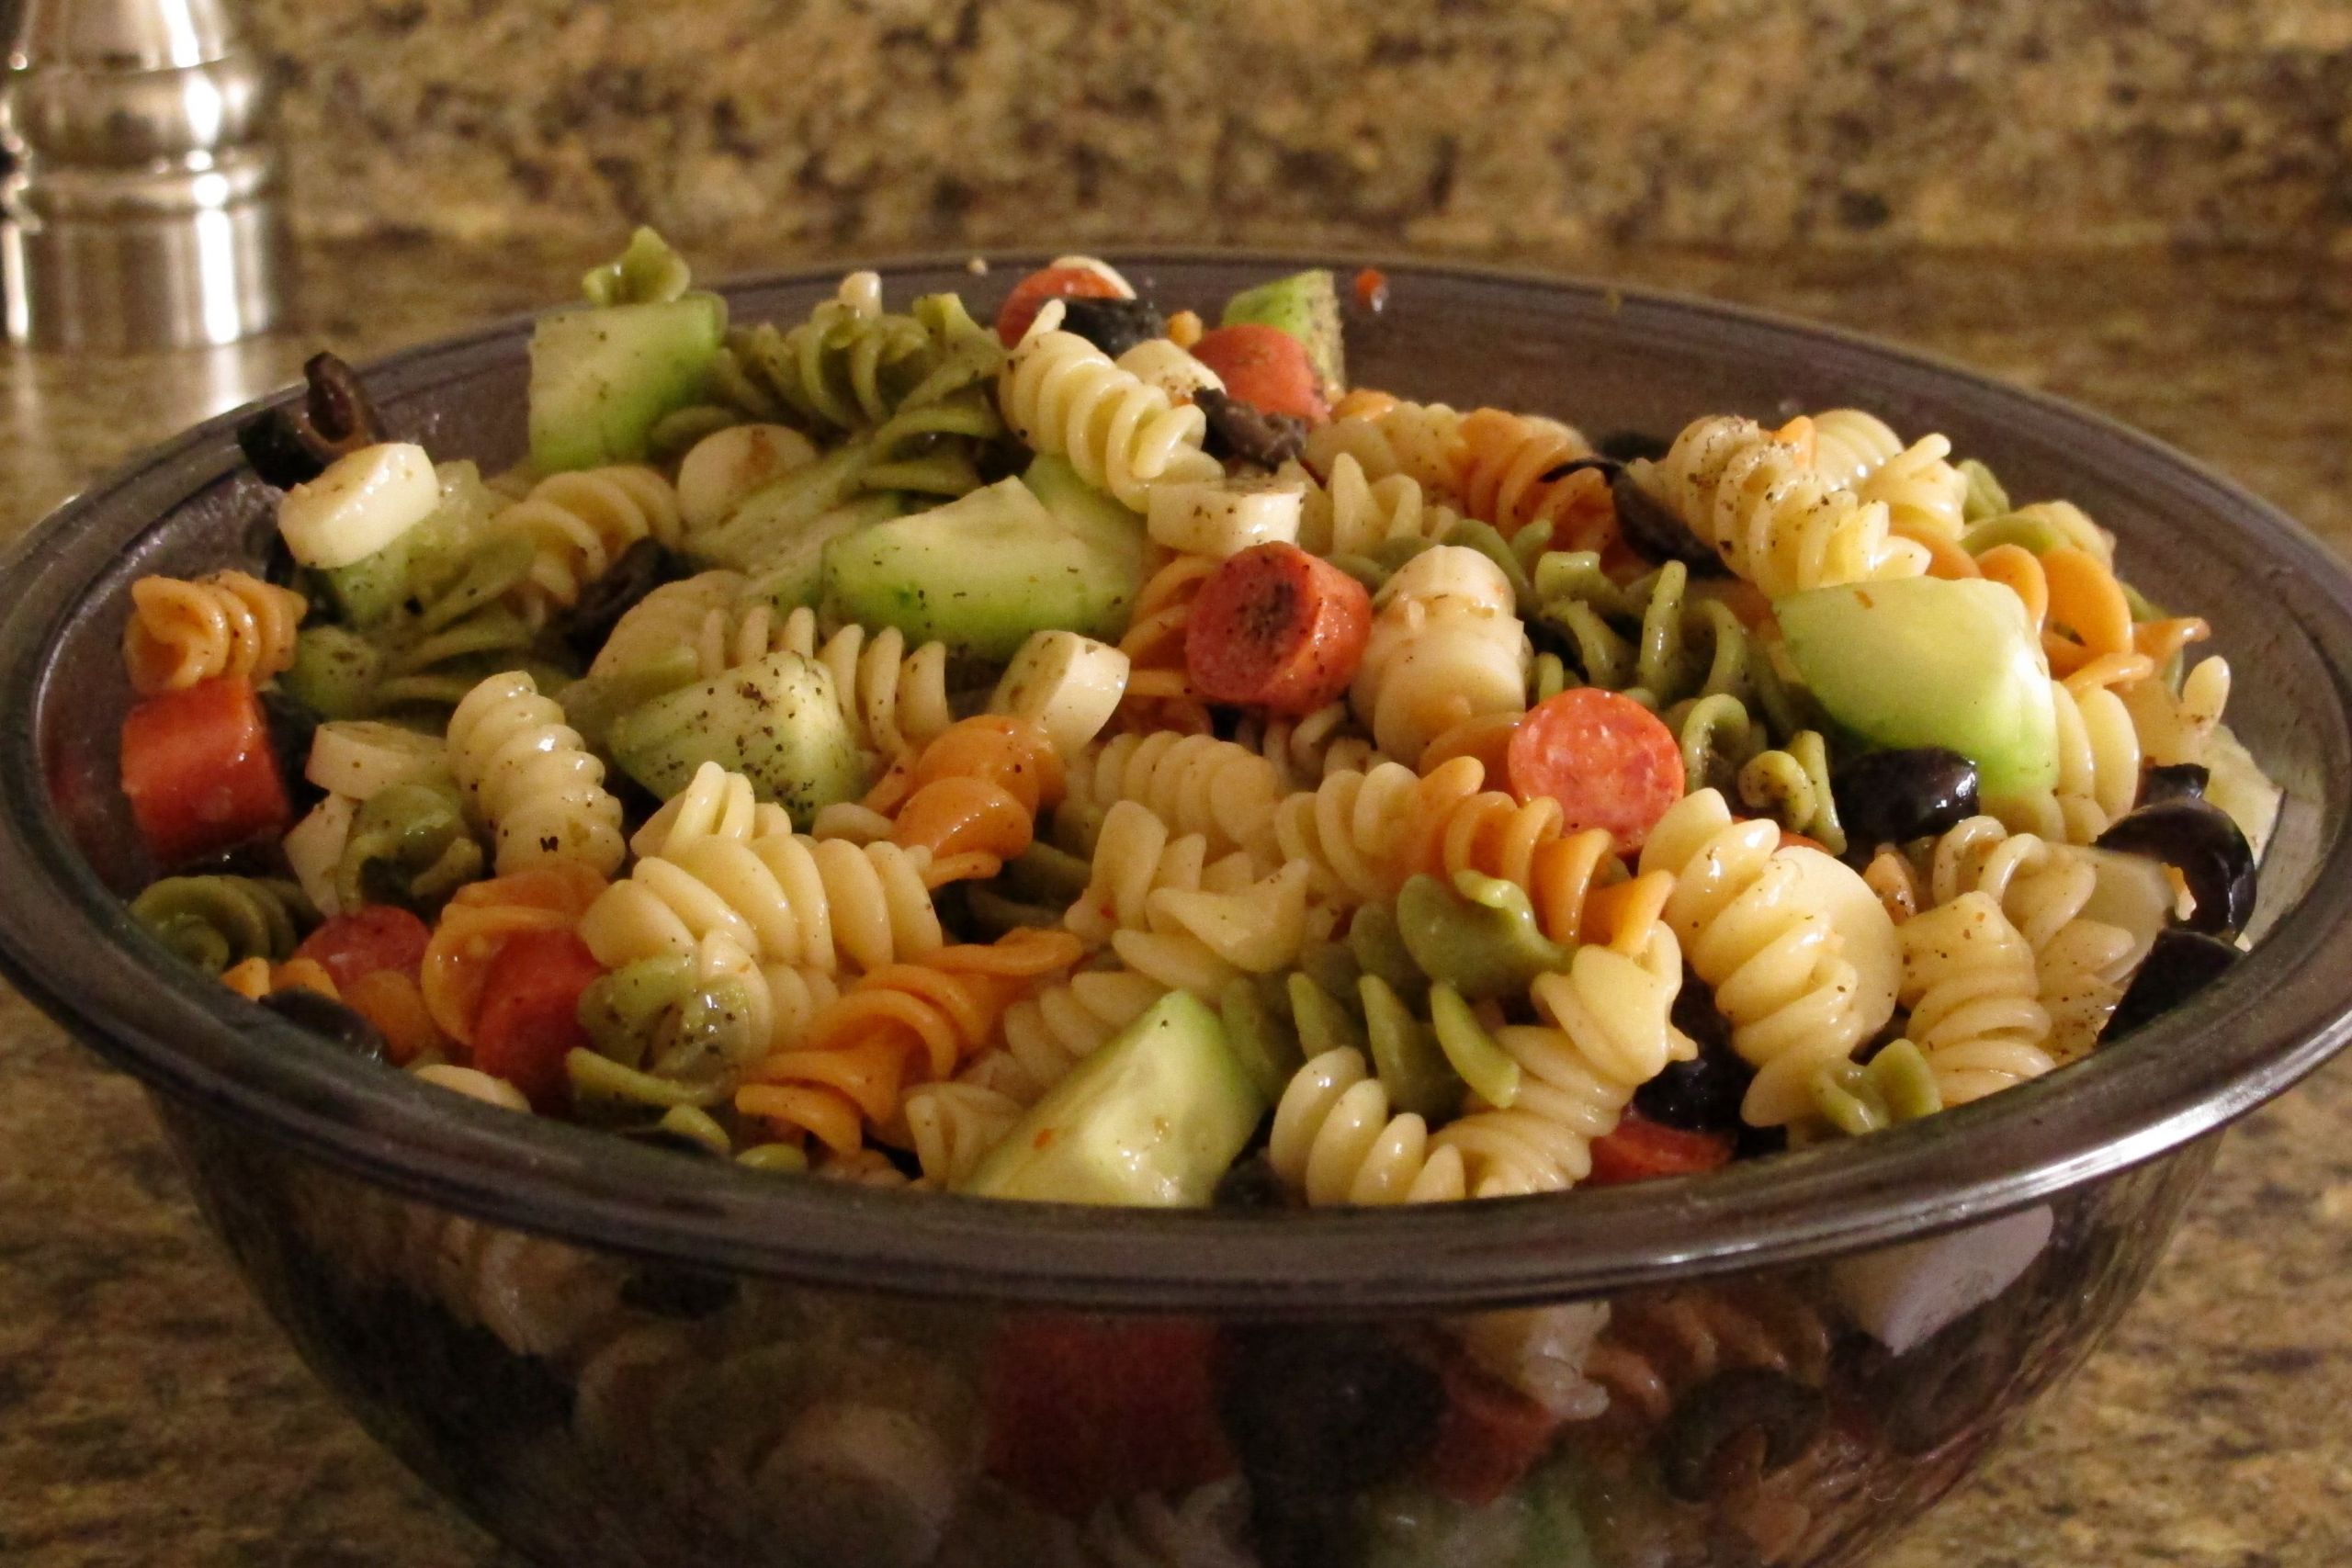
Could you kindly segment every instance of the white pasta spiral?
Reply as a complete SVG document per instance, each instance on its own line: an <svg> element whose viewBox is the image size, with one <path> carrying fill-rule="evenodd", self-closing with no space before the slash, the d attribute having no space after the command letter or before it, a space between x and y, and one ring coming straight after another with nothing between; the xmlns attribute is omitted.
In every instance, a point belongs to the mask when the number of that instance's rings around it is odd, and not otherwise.
<svg viewBox="0 0 2352 1568"><path fill-rule="evenodd" d="M998 1090L969 1081L925 1082L908 1090L900 1106L925 1182L944 1189L960 1184L1015 1124L1024 1109L1023 1102Z"/></svg>
<svg viewBox="0 0 2352 1568"><path fill-rule="evenodd" d="M955 722L947 689L948 651L944 643L934 640L908 652L905 635L894 626L871 634L857 625L844 626L819 645L815 613L802 606L768 628L769 651L788 650L823 665L833 676L833 686L861 748L888 758L917 750ZM738 637L756 636L756 623L746 616Z"/></svg>
<svg viewBox="0 0 2352 1568"><path fill-rule="evenodd" d="M2087 844L2106 831L2109 824L2131 809L2140 797L2141 734L2131 705L2107 687L2054 681L2050 682L2051 705L2056 715L2058 734L2058 778L2055 785L1985 801L1985 808L2018 832L2034 834L2056 843ZM2143 680L2143 686L2161 683Z"/></svg>
<svg viewBox="0 0 2352 1568"><path fill-rule="evenodd" d="M709 837L684 845L673 855L641 859L628 877L603 892L582 919L580 934L599 961L609 968L665 953L688 954L709 931L722 931L763 964L832 973L843 965L867 970L944 945L942 928L923 877L929 852L886 843L862 845L771 833L739 842Z"/></svg>
<svg viewBox="0 0 2352 1568"><path fill-rule="evenodd" d="M1906 1033L1924 1054L1944 1105L1959 1105L2047 1072L2055 1064L2043 1046L2052 1024L2039 1000L2034 951L1990 895L1975 890L1910 918L1899 930L1904 958L1903 999L1911 1011Z"/></svg>
<svg viewBox="0 0 2352 1568"><path fill-rule="evenodd" d="M1010 355L1000 384L1001 411L1012 433L1041 453L1066 457L1080 477L1137 512L1147 510L1149 487L1159 480L1210 481L1218 478L1222 468L1200 450L1207 422L1196 407L1172 404L1166 394L1117 366L1087 339L1051 327L1044 315Z"/></svg>
<svg viewBox="0 0 2352 1568"><path fill-rule="evenodd" d="M1813 588L1867 580L1919 575L1928 564L1924 546L1890 535L1887 507L1836 486L1806 463L1804 455L1744 417L1710 415L1685 427L1662 462L1637 468L1643 482L1737 574L1774 598Z"/></svg>
<svg viewBox="0 0 2352 1568"><path fill-rule="evenodd" d="M1856 409L1838 409L1813 417L1815 469L1832 483L1853 490L1860 501L1884 503L1892 528L1915 536L1957 542L1963 534L1967 478L1948 460L1952 447L1947 436L1933 433L1906 446L1893 430L1875 416Z"/></svg>
<svg viewBox="0 0 2352 1568"><path fill-rule="evenodd" d="M713 761L702 763L687 785L650 817L629 841L632 852L641 857L670 854L695 840L711 838L740 841L768 833L790 831L789 817L779 805L757 801L754 785L746 775L728 771Z"/></svg>
<svg viewBox="0 0 2352 1568"><path fill-rule="evenodd" d="M1238 1479L1212 1482L1172 1502L1158 1494L1142 1494L1101 1504L1071 1540L1057 1541L1057 1553L1039 1564L1039 1568L1257 1568L1259 1558L1247 1543L1249 1515L1247 1489Z"/></svg>
<svg viewBox="0 0 2352 1568"><path fill-rule="evenodd" d="M532 619L543 618L549 608L575 604L585 586L600 578L626 549L648 537L674 549L682 539L682 516L674 488L656 469L623 465L556 474L536 483L526 497L496 513L492 526L499 533L520 534L530 539L534 556L526 578L515 590L519 607Z"/></svg>
<svg viewBox="0 0 2352 1568"><path fill-rule="evenodd" d="M1133 800L1114 802L1104 817L1091 862L1088 887L1065 915L1066 928L1093 947L1103 945L1120 929L1145 929L1148 926L1148 900L1160 889L1236 892L1253 881L1253 869L1247 855L1229 854L1210 866L1206 840L1197 833L1176 837L1151 809Z"/></svg>
<svg viewBox="0 0 2352 1568"><path fill-rule="evenodd" d="M1684 797L1655 826L1640 855L1640 871L1668 870L1677 878L1663 912L1693 971L1712 987L1717 1008L1732 1024L1734 1049L1758 1071L1742 1108L1753 1125L1780 1125L1804 1113L1810 1103L1810 1081L1818 1067L1845 1059L1891 1015L1899 956L1893 923L1866 883L1842 864L1803 846L1780 847L1781 829L1770 820L1735 821L1719 792L1710 788Z"/></svg>
<svg viewBox="0 0 2352 1568"><path fill-rule="evenodd" d="M741 600L749 580L737 571L716 570L657 586L620 616L589 668L588 674L602 679L636 669L677 649L697 649L707 622L714 614L723 618ZM705 679L749 660L724 661L715 668L699 662L696 674ZM753 659L770 651L763 646Z"/></svg>
<svg viewBox="0 0 2352 1568"><path fill-rule="evenodd" d="M1360 729L1345 702L1335 702L1298 718L1252 713L1242 719L1234 735L1235 742L1258 751L1275 766L1283 791L1312 789L1337 773L1351 771L1363 773L1387 760Z"/></svg>
<svg viewBox="0 0 2352 1568"><path fill-rule="evenodd" d="M1147 807L1176 833L1203 835L1210 856L1220 858L1237 850L1248 851L1262 863L1271 849L1273 818L1283 794L1274 765L1250 749L1207 736L1160 731L1119 735L1091 747L1069 763L1061 814L1079 825L1074 835L1078 847L1089 847L1113 803L1128 799Z"/></svg>
<svg viewBox="0 0 2352 1568"><path fill-rule="evenodd" d="M1411 766L1435 737L1469 719L1524 710L1532 651L1509 579L1492 560L1465 547L1440 546L1417 556L1389 580L1350 692L1351 705L1384 752Z"/></svg>
<svg viewBox="0 0 2352 1568"><path fill-rule="evenodd" d="M1634 1092L1672 1061L1691 1060L1698 1047L1670 1023L1670 1013L1682 979L1681 953L1671 930L1654 924L1636 957L1611 946L1587 944L1577 949L1567 973L1541 976L1532 987L1543 1025L1508 1025L1495 1032L1496 1042L1521 1066L1523 1078L1509 1108L1476 1111L1442 1130L1436 1142L1462 1153L1473 1193L1483 1198L1555 1190L1575 1185L1590 1172L1590 1143L1614 1130Z"/></svg>
<svg viewBox="0 0 2352 1568"><path fill-rule="evenodd" d="M1257 882L1233 892L1163 887L1149 894L1146 929L1122 929L1112 933L1112 949L1127 967L1167 986L1211 999L1242 973L1265 974L1294 965L1310 932L1307 904L1308 869L1295 860Z"/></svg>
<svg viewBox="0 0 2352 1568"><path fill-rule="evenodd" d="M1032 1103L1068 1074L1069 1069L1142 1015L1170 988L1157 980L1122 969L1082 971L1011 1006L1001 1020L1001 1044L973 1059L960 1077L994 1089L1024 1104Z"/></svg>
<svg viewBox="0 0 2352 1568"><path fill-rule="evenodd" d="M1935 905L1947 904L1969 891L1981 891L1994 900L2033 951L2037 977L2037 998L2051 1019L2048 1046L2056 1061L2072 1061L2090 1051L2128 981L2137 945L2131 932L2085 914L2098 888L2098 873L2090 856L2077 849L2028 833L2012 833L1992 816L1975 816L1938 839L1928 855L1927 893Z"/></svg>
<svg viewBox="0 0 2352 1568"><path fill-rule="evenodd" d="M1380 762L1365 774L1345 770L1332 774L1312 790L1293 793L1280 804L1273 822L1278 852L1287 862L1304 862L1310 869L1311 889L1319 899L1354 904L1392 897L1401 879L1395 869L1418 814L1422 793L1419 776L1399 762Z"/></svg>
<svg viewBox="0 0 2352 1568"><path fill-rule="evenodd" d="M220 570L191 581L162 576L141 577L131 584L133 612L123 637L125 662L134 690L142 695L183 689L207 680L229 676L258 685L288 668L293 660L297 631L308 607L301 595L237 570Z"/></svg>
<svg viewBox="0 0 2352 1568"><path fill-rule="evenodd" d="M497 870L504 874L547 859L575 859L609 876L625 858L621 802L603 787L604 764L588 752L555 702L539 694L530 674L511 671L488 677L468 693L450 716L446 747L451 773L473 815L495 829Z"/></svg>
<svg viewBox="0 0 2352 1568"><path fill-rule="evenodd" d="M1279 1176L1311 1204L1386 1204L1463 1199L1467 1191L1463 1157L1456 1148L1432 1145L1425 1119L1412 1112L1391 1115L1389 1096L1356 1050L1342 1047L1316 1056L1294 1073L1277 1105L1267 1155Z"/></svg>
<svg viewBox="0 0 2352 1568"><path fill-rule="evenodd" d="M1363 556L1393 540L1416 539L1442 542L1463 519L1455 510L1429 501L1420 483L1403 472L1370 481L1355 456L1343 451L1334 459L1328 482L1308 487L1302 510L1299 541L1302 547L1324 556Z"/></svg>
<svg viewBox="0 0 2352 1568"><path fill-rule="evenodd" d="M2232 689L2232 671L2226 658L2208 657L2188 669L2177 691L2162 678L2143 679L2121 689L2119 696L2130 714L2143 761L2157 766L2188 763L2207 764Z"/></svg>
<svg viewBox="0 0 2352 1568"><path fill-rule="evenodd" d="M1426 491L1447 495L1456 484L1462 448L1460 428L1463 415L1446 405L1399 401L1375 415L1339 418L1309 433L1303 456L1314 471L1335 478L1340 457L1351 458L1367 482L1378 483L1394 476L1406 476Z"/></svg>
<svg viewBox="0 0 2352 1568"><path fill-rule="evenodd" d="M1447 1320L1443 1325L1479 1366L1531 1398L1561 1420L1587 1420L1601 1415L1608 1405L1608 1392L1586 1374L1586 1366L1596 1338L1609 1323L1611 1308L1607 1302L1580 1302L1545 1306L1480 1313Z"/></svg>

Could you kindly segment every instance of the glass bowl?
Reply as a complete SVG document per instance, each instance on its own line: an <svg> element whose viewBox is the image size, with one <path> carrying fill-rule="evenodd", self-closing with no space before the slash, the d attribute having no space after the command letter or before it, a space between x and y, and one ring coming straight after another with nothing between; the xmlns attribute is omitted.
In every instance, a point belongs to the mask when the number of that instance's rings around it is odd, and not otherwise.
<svg viewBox="0 0 2352 1568"><path fill-rule="evenodd" d="M2080 1066L1904 1130L1755 1162L1699 1179L1477 1205L1316 1214L1167 1213L1000 1204L766 1176L488 1108L341 1055L176 964L133 926L117 897L144 875L118 787L114 742L130 696L117 653L132 579L257 560L271 525L270 493L243 469L229 414L189 432L60 509L0 577L0 967L69 1030L147 1085L210 1221L300 1351L373 1434L506 1542L548 1563L1464 1565L1826 1564L1851 1562L1950 1488L2095 1344L2145 1281L2227 1123L2315 1067L2345 1040L2352 866L2343 833L2352 780L2352 583L2326 550L2278 513L2156 443L2068 405L1835 331L1690 299L1464 267L1387 261L1388 310L1350 336L1357 380L1436 400L1542 409L1589 429L1670 434L1695 414L1860 405L1991 462L2014 494L2072 498L2118 532L2136 582L2209 616L2238 674L2232 720L2287 790L2250 959L2172 1017ZM504 464L523 449L526 322L401 354L367 375L393 431L446 457ZM1299 257L1150 254L1120 261L1162 300L1197 303L1302 264ZM892 296L955 287L989 302L1032 262L1011 256L980 280L957 258L883 267ZM798 315L833 287L812 272L729 288L739 320Z"/></svg>

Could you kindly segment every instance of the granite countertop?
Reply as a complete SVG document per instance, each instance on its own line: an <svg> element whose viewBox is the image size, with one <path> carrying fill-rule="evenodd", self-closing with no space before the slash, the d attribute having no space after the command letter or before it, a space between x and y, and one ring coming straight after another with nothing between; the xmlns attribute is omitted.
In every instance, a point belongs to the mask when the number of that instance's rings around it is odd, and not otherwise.
<svg viewBox="0 0 2352 1568"><path fill-rule="evenodd" d="M220 1568L267 1563L481 1568L511 1561L379 1451L307 1375L203 1232L140 1093L0 988L0 1559L22 1568ZM2165 1269L2110 1342L1979 1477L1881 1561L1883 1568L2106 1568L2147 1562L2219 1568L2335 1568L2352 1558L2352 1061L2247 1119L2228 1143ZM2148 250L2094 258L2029 253L1888 258L1811 253L1760 260L1648 251L1552 258L1569 268L1770 305L1913 342L2117 414L2219 466L2352 550L2352 277L2291 259L2179 257ZM96 364L0 354L0 541L137 446L289 376L315 343L369 355L563 295L590 254L368 244L312 247L305 262L314 308L303 333L193 358Z"/></svg>

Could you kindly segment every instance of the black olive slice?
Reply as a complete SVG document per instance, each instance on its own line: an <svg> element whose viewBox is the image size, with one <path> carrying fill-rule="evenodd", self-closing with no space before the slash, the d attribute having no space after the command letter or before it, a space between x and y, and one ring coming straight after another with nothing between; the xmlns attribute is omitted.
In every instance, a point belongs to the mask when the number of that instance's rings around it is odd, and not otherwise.
<svg viewBox="0 0 2352 1568"><path fill-rule="evenodd" d="M1209 428L1204 448L1214 457L1237 458L1271 468L1300 455L1307 430L1304 421L1292 416L1268 412L1221 390L1204 389L1194 395L1193 402L1206 417Z"/></svg>
<svg viewBox="0 0 2352 1568"><path fill-rule="evenodd" d="M2179 1006L2223 975L2244 956L2230 942L2190 931L2168 930L2159 932L2150 951L2101 1032L2102 1042L2121 1038Z"/></svg>
<svg viewBox="0 0 2352 1568"><path fill-rule="evenodd" d="M2253 915L2256 895L2256 863L2249 841L2232 818L2202 798L2174 798L2137 808L2111 823L2095 842L2098 848L2142 855L2175 868L2186 881L2197 907L2185 924L2191 930L2223 938L2240 932Z"/></svg>
<svg viewBox="0 0 2352 1568"><path fill-rule="evenodd" d="M2210 781L2210 769L2195 762L2148 767L2143 773L2140 802L2143 807L2185 798L2202 799Z"/></svg>
<svg viewBox="0 0 2352 1568"><path fill-rule="evenodd" d="M1087 340L1106 355L1115 358L1138 344L1166 335L1165 318L1148 300L1073 297L1066 299L1063 329Z"/></svg>
<svg viewBox="0 0 2352 1568"><path fill-rule="evenodd" d="M1845 762L1832 773L1832 793L1853 852L1865 858L1882 844L1901 842L1947 830L1979 812L1979 770L1970 759L1947 749L1927 747L1871 751Z"/></svg>
<svg viewBox="0 0 2352 1568"><path fill-rule="evenodd" d="M385 439L383 423L350 366L331 353L319 353L304 365L307 392L300 403L271 408L246 421L237 431L238 443L256 474L280 490L311 481L336 459Z"/></svg>

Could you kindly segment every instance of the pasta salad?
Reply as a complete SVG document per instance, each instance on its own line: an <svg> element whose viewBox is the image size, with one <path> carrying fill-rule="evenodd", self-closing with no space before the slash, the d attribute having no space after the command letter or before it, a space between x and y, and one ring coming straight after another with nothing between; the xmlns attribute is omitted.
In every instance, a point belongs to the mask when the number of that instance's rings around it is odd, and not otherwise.
<svg viewBox="0 0 2352 1568"><path fill-rule="evenodd" d="M1102 260L1068 256L1017 281L987 323L955 292L895 302L864 272L799 321L741 324L644 231L531 340L527 459L492 475L390 436L349 369L321 355L303 399L240 432L254 469L280 493L271 562L131 586L121 783L159 875L131 907L157 939L259 1004L444 1089L769 1170L1013 1199L1141 1205L1334 1205L1486 1198L1702 1171L1797 1144L1873 1133L2050 1073L2171 1008L2236 959L2279 795L2222 719L2231 674L2200 619L2157 607L2117 575L2113 536L2064 500L2015 503L1987 467L1854 408L1590 439L1547 414L1420 402L1348 380L1342 324L1378 304L1380 279L1306 271L1219 300L1153 300Z"/></svg>

